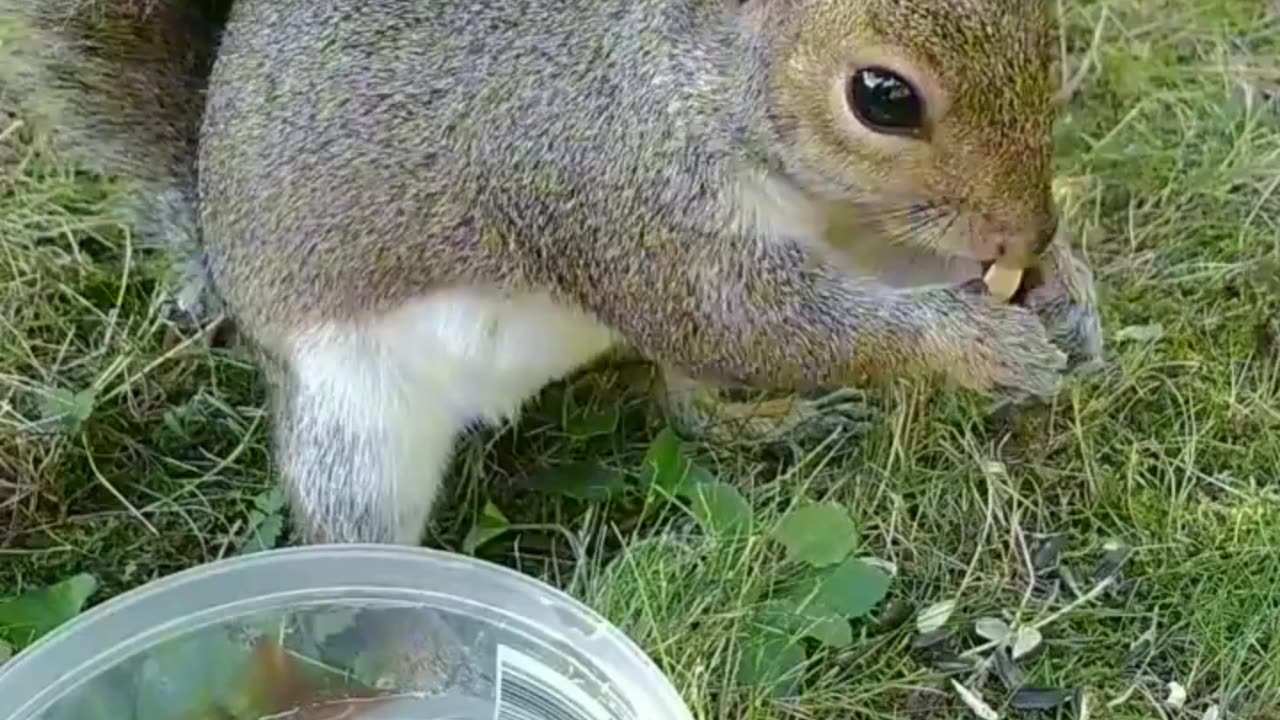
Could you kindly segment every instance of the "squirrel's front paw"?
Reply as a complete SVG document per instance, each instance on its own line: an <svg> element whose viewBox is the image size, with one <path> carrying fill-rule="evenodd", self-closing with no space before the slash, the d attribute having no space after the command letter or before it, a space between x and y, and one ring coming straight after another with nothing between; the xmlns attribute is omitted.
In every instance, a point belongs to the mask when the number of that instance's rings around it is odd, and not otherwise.
<svg viewBox="0 0 1280 720"><path fill-rule="evenodd" d="M998 303L986 296L972 295L963 298L964 309L955 319L950 332L942 333L936 340L944 345L937 357L944 363L939 369L965 387L1000 394L1024 394L1049 398L1059 390L1067 364L1067 356L1051 340L1041 319L1032 311L1023 307Z"/></svg>
<svg viewBox="0 0 1280 720"><path fill-rule="evenodd" d="M1048 274L1044 282L1027 293L1024 304L1038 315L1046 329L1052 342L1068 355L1068 370L1076 371L1093 367L1102 362L1104 353L1102 327L1092 274L1084 263L1071 255L1065 244L1055 244L1046 267Z"/></svg>

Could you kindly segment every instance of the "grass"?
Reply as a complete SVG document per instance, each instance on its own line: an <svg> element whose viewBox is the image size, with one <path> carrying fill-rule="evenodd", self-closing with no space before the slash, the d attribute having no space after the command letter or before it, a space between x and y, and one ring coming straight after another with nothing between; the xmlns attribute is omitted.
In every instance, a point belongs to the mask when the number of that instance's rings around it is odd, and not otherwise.
<svg viewBox="0 0 1280 720"><path fill-rule="evenodd" d="M898 383L880 396L886 419L863 438L770 455L691 447L701 465L742 490L765 528L799 498L832 500L852 509L860 524L860 552L891 561L898 571L887 600L846 649L814 654L799 692L784 698L732 687L736 643L751 601L784 562L778 547L761 537L730 544L691 530L678 512L638 523L633 502L582 503L537 492L539 469L579 460L634 473L661 425L628 378L645 368L604 369L548 391L518 426L471 437L460 450L450 496L431 531L430 544L456 548L490 498L513 522L558 528L514 533L481 547L479 554L564 585L618 622L660 662L700 719L958 717L965 711L943 681L938 656L915 649L911 611L953 599L951 653L979 644L971 625L978 617L1058 618L1043 627L1044 644L1022 665L1035 685L1090 689L1093 718L1199 717L1215 703L1230 717L1280 718L1280 353L1280 6L1260 0L1076 0L1065 5L1070 68L1086 63L1082 83L1061 125L1060 175L1068 221L1099 281L1112 363L1105 372L1078 383L1048 408L1002 426L983 419L973 398L940 394L918 383ZM159 576L233 553L243 544L272 489L260 377L242 356L173 341L159 308L166 280L163 259L131 245L127 229L111 219L109 186L59 167L16 131L4 137L0 198L0 598L88 571L102 580L94 604ZM1063 579L1052 596L1028 592L1030 553L1048 536L1062 543L1060 564L1083 586L1111 540L1126 542L1133 554L1110 588L1081 602ZM1187 688L1183 714L1160 706L1170 680Z"/></svg>

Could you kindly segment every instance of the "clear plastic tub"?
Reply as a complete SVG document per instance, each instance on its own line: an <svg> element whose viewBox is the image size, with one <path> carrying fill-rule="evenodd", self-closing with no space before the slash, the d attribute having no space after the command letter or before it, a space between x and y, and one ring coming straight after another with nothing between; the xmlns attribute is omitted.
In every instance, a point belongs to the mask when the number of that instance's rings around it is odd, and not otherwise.
<svg viewBox="0 0 1280 720"><path fill-rule="evenodd" d="M0 668L0 718L7 720L240 720L244 718L345 718L364 720L692 720L692 715L664 676L639 648L606 620L563 593L516 572L470 558L425 549L384 546L346 545L290 548L216 562L164 578L98 606L49 635ZM253 705L267 684L278 690L280 679L264 677L254 653L266 642L325 693L306 709L261 714Z"/></svg>

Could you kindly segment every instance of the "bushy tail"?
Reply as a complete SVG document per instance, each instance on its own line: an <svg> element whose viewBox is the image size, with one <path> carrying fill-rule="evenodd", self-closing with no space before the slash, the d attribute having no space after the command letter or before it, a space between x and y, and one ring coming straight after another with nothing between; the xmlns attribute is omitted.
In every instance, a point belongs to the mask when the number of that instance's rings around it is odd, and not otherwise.
<svg viewBox="0 0 1280 720"><path fill-rule="evenodd" d="M204 87L231 0L0 0L0 96L2 103L36 125L38 132L49 139L58 156L126 184L125 211L143 243L171 248L188 281L201 283L180 294L179 305L192 312L205 292L199 249L196 202L196 146L204 99Z"/></svg>

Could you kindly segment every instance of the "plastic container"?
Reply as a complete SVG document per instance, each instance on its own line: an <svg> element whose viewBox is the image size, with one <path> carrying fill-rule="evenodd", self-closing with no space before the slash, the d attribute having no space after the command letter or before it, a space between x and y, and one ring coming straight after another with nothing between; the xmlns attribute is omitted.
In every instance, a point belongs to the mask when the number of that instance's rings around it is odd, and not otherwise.
<svg viewBox="0 0 1280 720"><path fill-rule="evenodd" d="M0 668L0 718L7 720L197 720L254 717L348 717L363 720L692 720L691 714L668 681L642 651L609 622L565 594L517 572L482 561L426 549L360 545L295 547L216 562L166 577L100 605L42 639ZM374 688L391 698L354 715L285 713L255 716L245 693L246 676L252 686L254 648L265 639L273 642L328 691L327 700L356 696L354 688Z"/></svg>

